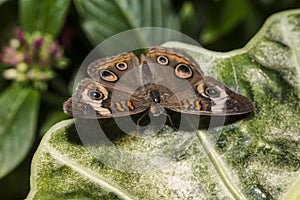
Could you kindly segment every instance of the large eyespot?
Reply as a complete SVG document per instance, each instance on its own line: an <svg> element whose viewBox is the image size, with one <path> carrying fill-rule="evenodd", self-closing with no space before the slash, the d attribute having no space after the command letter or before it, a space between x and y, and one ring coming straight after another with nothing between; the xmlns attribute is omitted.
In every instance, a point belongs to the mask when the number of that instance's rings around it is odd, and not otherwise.
<svg viewBox="0 0 300 200"><path fill-rule="evenodd" d="M112 71L105 69L100 71L100 76L103 80L107 81L112 82L116 81L118 78Z"/></svg>
<svg viewBox="0 0 300 200"><path fill-rule="evenodd" d="M117 69L122 71L127 69L128 67L127 63L125 62L117 62L119 63L115 63L117 64L115 65Z"/></svg>
<svg viewBox="0 0 300 200"><path fill-rule="evenodd" d="M188 65L181 63L182 64L178 64L175 69L175 74L180 78L184 78L186 79L191 77L192 75L192 71L190 67Z"/></svg>
<svg viewBox="0 0 300 200"><path fill-rule="evenodd" d="M169 59L165 56L161 55L157 57L157 62L162 65L167 65L169 63Z"/></svg>
<svg viewBox="0 0 300 200"><path fill-rule="evenodd" d="M213 87L207 87L204 92L205 92L206 95L212 98L216 98L220 96L220 92L217 88Z"/></svg>
<svg viewBox="0 0 300 200"><path fill-rule="evenodd" d="M93 89L88 92L89 97L93 100L101 100L103 97L103 93L98 90L95 90Z"/></svg>

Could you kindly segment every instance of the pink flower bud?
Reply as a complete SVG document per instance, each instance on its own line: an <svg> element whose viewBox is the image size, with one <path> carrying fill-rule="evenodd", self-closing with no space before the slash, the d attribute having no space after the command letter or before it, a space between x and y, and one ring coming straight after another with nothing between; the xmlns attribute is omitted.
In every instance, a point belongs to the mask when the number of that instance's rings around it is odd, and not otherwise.
<svg viewBox="0 0 300 200"><path fill-rule="evenodd" d="M2 50L4 50L4 53L2 58L4 63L14 66L16 65L23 60L23 54L19 52L15 49L11 47L6 47Z"/></svg>
<svg viewBox="0 0 300 200"><path fill-rule="evenodd" d="M25 37L23 31L22 32L21 28L16 28L15 33L17 37L17 38L20 42L21 44L25 42Z"/></svg>
<svg viewBox="0 0 300 200"><path fill-rule="evenodd" d="M30 80L34 79L35 75L34 71L33 70L29 70L26 75L28 76L26 77Z"/></svg>
<svg viewBox="0 0 300 200"><path fill-rule="evenodd" d="M53 42L50 47L50 56L54 58L55 56L56 58L56 55L59 49L59 45L55 42Z"/></svg>
<svg viewBox="0 0 300 200"><path fill-rule="evenodd" d="M45 40L41 37L37 37L39 38L35 38L33 41L33 48L36 50L38 50L41 46L43 44L43 40Z"/></svg>
<svg viewBox="0 0 300 200"><path fill-rule="evenodd" d="M24 62L29 63L32 61L32 57L29 55L24 55Z"/></svg>

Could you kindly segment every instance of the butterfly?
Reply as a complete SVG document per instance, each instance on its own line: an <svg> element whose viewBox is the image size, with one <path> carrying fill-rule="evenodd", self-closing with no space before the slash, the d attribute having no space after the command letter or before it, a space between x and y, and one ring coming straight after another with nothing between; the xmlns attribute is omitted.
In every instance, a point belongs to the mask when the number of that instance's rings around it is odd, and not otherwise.
<svg viewBox="0 0 300 200"><path fill-rule="evenodd" d="M169 111L190 116L219 116L228 119L238 119L243 118L253 112L254 108L253 104L245 97L231 90L222 83L211 77L205 76L197 62L188 54L177 49L158 46L147 48L147 53L137 56L132 52L126 52L117 55L96 60L89 64L87 70L89 77L84 79L78 84L73 96L64 103L64 112L76 118L99 119L110 118L134 115L148 111L154 116L159 116L164 114Z"/></svg>

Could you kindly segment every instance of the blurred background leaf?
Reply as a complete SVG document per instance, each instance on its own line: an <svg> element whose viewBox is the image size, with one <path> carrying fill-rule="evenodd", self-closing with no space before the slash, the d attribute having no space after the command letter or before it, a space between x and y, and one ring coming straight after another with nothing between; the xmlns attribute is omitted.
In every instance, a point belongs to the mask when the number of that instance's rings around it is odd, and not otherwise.
<svg viewBox="0 0 300 200"><path fill-rule="evenodd" d="M249 13L249 9L248 0L227 0L225 1L221 1L217 3L222 4L217 8L219 9L210 10L209 15L203 26L202 32L201 32L200 36L200 40L202 44L207 44L217 40L218 39L228 33L246 18ZM218 13L217 15L215 14Z"/></svg>
<svg viewBox="0 0 300 200"><path fill-rule="evenodd" d="M200 42L201 45L211 50L222 51L226 51L243 47L262 25L267 18L273 13L288 9L296 8L300 7L300 0L257 0L253 1L247 0L200 0L202 1L194 0L187 0L183 1L179 0L174 0L174 4L176 9L180 14L182 32L190 36Z"/></svg>
<svg viewBox="0 0 300 200"><path fill-rule="evenodd" d="M28 88L24 88L18 85L12 85L3 92L1 93L0 100L0 105L4 105L0 109L0 122L1 120L0 129L0 164L0 178L1 178L14 169L24 158L28 153L34 141L35 137L35 130L36 130L39 102L40 95L38 91Z"/></svg>
<svg viewBox="0 0 300 200"><path fill-rule="evenodd" d="M64 23L70 3L70 0L65 0L61 1L53 0L42 1L38 0L19 0L20 11L19 9L20 17L20 22L23 29L27 32L32 33L36 31L43 33L49 34L55 37L61 29Z"/></svg>
<svg viewBox="0 0 300 200"><path fill-rule="evenodd" d="M170 1L163 0L163 1L134 0L114 0L110 1L104 0L93 0L89 1L81 0L74 0L75 5L81 20L82 27L87 36L95 46L105 39L111 36L126 30L142 27L160 27L169 28L175 30L179 30L179 21L172 8Z"/></svg>
<svg viewBox="0 0 300 200"><path fill-rule="evenodd" d="M1 73L0 80L0 91L4 91L4 90L7 85L5 82L4 78L3 78L2 74L6 67L4 66L6 65L0 64L0 75Z"/></svg>
<svg viewBox="0 0 300 200"><path fill-rule="evenodd" d="M8 0L0 0L0 5L7 1Z"/></svg>

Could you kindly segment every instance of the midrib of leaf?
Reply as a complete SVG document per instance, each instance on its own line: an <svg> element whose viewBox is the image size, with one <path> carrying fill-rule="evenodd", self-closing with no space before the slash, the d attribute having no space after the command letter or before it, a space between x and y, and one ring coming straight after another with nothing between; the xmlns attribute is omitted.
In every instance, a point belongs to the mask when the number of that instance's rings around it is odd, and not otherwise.
<svg viewBox="0 0 300 200"><path fill-rule="evenodd" d="M35 9L37 8L41 8L41 5L46 2L40 1L35 1L36 5L33 9L35 10L31 11L35 13L33 14L36 19L36 26L38 27L34 27L34 23L32 22L31 21L30 28L30 32L34 31L39 31L43 30L42 27L44 26L43 21L44 23L44 19L37 16L43 16L42 13L42 12L46 12L44 10L40 9ZM20 2L22 6L26 6L28 7L28 2L24 1L22 3L22 1ZM28 8L26 9L22 8L24 9L22 9L24 13L27 12ZM25 21L26 19L28 22L28 17L29 16L25 15L26 17ZM26 23L27 24L26 26L28 29L28 24ZM21 17L23 17L22 14Z"/></svg>
<svg viewBox="0 0 300 200"><path fill-rule="evenodd" d="M78 2L81 2L79 1L74 1L75 5L77 6L76 8L78 9L79 13L82 12L88 8L86 7L91 7L91 6L87 5L89 6L86 5L84 6ZM94 31L96 31L98 36L103 38L101 39L104 40L107 36L106 37L105 33L102 32L102 33L96 30ZM87 4L94 4L92 5L92 8L97 6L98 5L93 5L96 4L92 1L86 1ZM92 12L88 14L93 16L93 18L97 18L97 16L94 16L94 12ZM85 22L84 25L85 23L85 28L87 28L87 24L89 24ZM99 23L102 23L101 18L99 19ZM92 38L94 37L93 35ZM95 26L94 24L93 26Z"/></svg>
<svg viewBox="0 0 300 200"><path fill-rule="evenodd" d="M29 90L23 89L16 98L14 104L13 102L9 113L6 114L7 117L6 118L3 122L1 122L2 124L0 128L0 136L3 137L3 134L5 134L14 122L13 118L15 117L17 112L18 112L19 108L22 104L26 98L29 92ZM1 141L0 143L4 142L5 140L2 138L0 141Z"/></svg>
<svg viewBox="0 0 300 200"><path fill-rule="evenodd" d="M300 89L300 53L298 56L297 52L300 52L300 50L300 49L298 50L294 42L295 40L296 42L297 38L293 39L293 36L291 31L289 27L289 25L287 21L287 17L286 16L281 20L280 21L280 28L283 33L286 33L284 34L283 34L285 38L288 42L291 49L294 60L295 60L296 66L295 66L297 74L296 75L298 78L298 92ZM287 27L289 28L284 28Z"/></svg>
<svg viewBox="0 0 300 200"><path fill-rule="evenodd" d="M53 2L50 1L41 1L39 2L43 2L45 5L46 3L47 2L47 6L44 7L49 9L39 9L39 12L45 12L47 13L44 15L45 17L43 21L41 19L40 23L41 31L42 29L44 33L46 29L47 31L47 28L45 28L49 25L47 25L51 20L52 17L56 18L55 17L57 16L52 16L50 15L53 8L52 9L53 5L52 6ZM42 16L42 13L38 13L40 14L37 16ZM46 22L48 23L45 23Z"/></svg>
<svg viewBox="0 0 300 200"><path fill-rule="evenodd" d="M121 4L119 0L113 0L113 2L115 5L120 11L124 17L124 18L127 23L129 27L128 31L130 29L140 28L138 24L133 22L136 20L134 20L132 15L130 15L128 11L122 8ZM139 32L140 31L134 31L135 35L136 35L137 39L141 45L142 46L146 46L146 44Z"/></svg>
<svg viewBox="0 0 300 200"><path fill-rule="evenodd" d="M235 90L238 91L238 86L239 86L238 82L237 75L234 62L233 62L231 58L230 57L230 62L232 67L232 71L233 73L236 86Z"/></svg>
<svg viewBox="0 0 300 200"><path fill-rule="evenodd" d="M39 17L37 17L38 22L37 23L38 29L45 31L44 30L44 23L43 23L45 19L43 19ZM43 16L40 14L43 14L41 13L46 11L42 9L38 9L37 11L37 15L35 16ZM38 6L38 8L42 8L41 7L44 2L42 1L38 1L40 2L36 4L40 4Z"/></svg>
<svg viewBox="0 0 300 200"><path fill-rule="evenodd" d="M132 29L138 27L138 25L133 23L135 22L134 21L131 15L128 13L131 13L122 8L123 7L119 4L121 4L119 0L113 0L113 2L118 9L122 14L123 15L125 20L129 27L130 28Z"/></svg>
<svg viewBox="0 0 300 200"><path fill-rule="evenodd" d="M107 191L110 191L115 194L122 199L127 200L131 200L136 199L131 195L124 191L115 184L112 184L112 180L108 180L104 177L81 165L69 158L63 155L57 151L48 144L45 147L51 155L54 158L60 163L69 166L74 171L89 179L90 181L95 183L101 186L102 187L107 189Z"/></svg>
<svg viewBox="0 0 300 200"><path fill-rule="evenodd" d="M176 16L172 16L172 11L168 0L166 1L131 0L114 0L108 1L104 0L96 1L88 1L74 0L75 6L82 20L83 29L86 33L92 43L96 45L112 36L122 32L130 30L133 31L131 39L142 48L143 47L150 46L148 38L145 39L144 31L140 32L139 28L162 27L160 26L176 29L179 25Z"/></svg>
<svg viewBox="0 0 300 200"><path fill-rule="evenodd" d="M62 126L66 125L64 121L57 124L49 130L47 134L44 136L43 140L39 146L43 149L38 149L39 153L36 153L36 155L47 152L61 164L63 164L69 167L74 171L89 179L90 181L95 183L117 195L120 199L129 200L133 200L138 199L127 192L123 190L118 186L117 185L112 183L112 180L109 180L97 173L83 166L71 159L57 151L56 151L54 147L53 148L49 142L49 141L52 135L52 133L54 133L59 130ZM38 188L31 189L33 190L29 193L28 198L31 199L34 195L34 193L37 189ZM33 179L37 179L37 174L33 173L32 177ZM72 118L71 120L68 121L68 124L73 122ZM33 182L33 180L30 181Z"/></svg>
<svg viewBox="0 0 300 200"><path fill-rule="evenodd" d="M224 184L233 197L238 200L247 200L247 199L240 190L231 177L230 173L230 169L228 169L226 165L223 161L219 154L212 147L211 149L212 145L206 135L206 132L202 131L198 130L200 131L197 131L197 135L203 147L207 153L209 158L213 164L218 174L222 180Z"/></svg>

